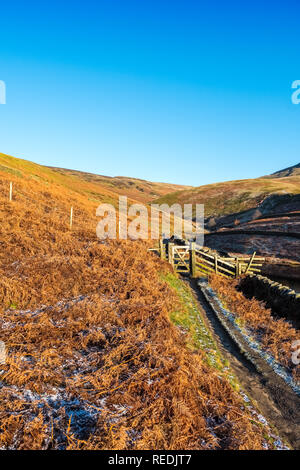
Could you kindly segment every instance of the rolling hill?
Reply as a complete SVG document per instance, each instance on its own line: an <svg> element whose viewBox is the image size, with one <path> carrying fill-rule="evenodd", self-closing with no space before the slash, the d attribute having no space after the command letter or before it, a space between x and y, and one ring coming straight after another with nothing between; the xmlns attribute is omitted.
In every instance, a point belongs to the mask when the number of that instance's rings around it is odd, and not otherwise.
<svg viewBox="0 0 300 470"><path fill-rule="evenodd" d="M300 175L293 175L282 178L276 177L272 178L268 177L254 179L238 180L220 183L206 185L187 190L177 191L162 197L158 198L155 202L160 204L165 202L169 204L178 203L182 205L189 203L197 203L205 205L205 217L218 217L226 215L239 213L251 209L257 208L270 196L283 196L300 194Z"/></svg>
<svg viewBox="0 0 300 470"><path fill-rule="evenodd" d="M292 166L282 170L276 172L266 177L272 178L276 177L279 178L291 176L299 176L300 174L300 162L299 164Z"/></svg>
<svg viewBox="0 0 300 470"><path fill-rule="evenodd" d="M175 184L151 182L141 179L127 177L121 176L111 177L74 170L52 167L50 169L63 175L66 175L78 180L100 185L110 190L137 200L146 203L150 202L158 197L160 197L172 192L192 188L192 186L176 185Z"/></svg>
<svg viewBox="0 0 300 470"><path fill-rule="evenodd" d="M110 177L72 170L48 167L0 153L0 171L13 176L39 181L45 184L53 184L68 189L74 193L86 196L89 201L96 203L107 202L117 206L118 198L119 195L126 195L133 202L139 202L148 203L158 196L162 196L173 191L181 190L185 188L192 188L189 186L183 186L164 183L159 183L127 177Z"/></svg>

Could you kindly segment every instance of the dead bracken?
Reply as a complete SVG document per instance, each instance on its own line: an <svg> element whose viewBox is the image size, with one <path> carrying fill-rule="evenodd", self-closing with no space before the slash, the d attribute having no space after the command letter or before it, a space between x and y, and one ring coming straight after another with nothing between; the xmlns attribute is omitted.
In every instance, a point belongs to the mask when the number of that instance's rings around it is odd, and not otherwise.
<svg viewBox="0 0 300 470"><path fill-rule="evenodd" d="M147 244L140 242L98 242L95 232L96 220L94 210L97 204L76 193L54 183L37 181L33 187L30 180L14 176L15 198L10 204L7 199L8 177L1 173L0 188L0 225L1 237L0 266L0 340L5 343L7 352L6 363L1 366L0 385L0 449L257 449L272 448L273 444L265 438L266 426L248 410L244 399L217 370L207 364L201 351L191 351L186 346L186 336L170 321L170 313L177 308L179 300L175 293L157 274L170 270L169 266L154 256L147 254ZM76 209L76 222L71 232L67 226L70 202Z"/></svg>

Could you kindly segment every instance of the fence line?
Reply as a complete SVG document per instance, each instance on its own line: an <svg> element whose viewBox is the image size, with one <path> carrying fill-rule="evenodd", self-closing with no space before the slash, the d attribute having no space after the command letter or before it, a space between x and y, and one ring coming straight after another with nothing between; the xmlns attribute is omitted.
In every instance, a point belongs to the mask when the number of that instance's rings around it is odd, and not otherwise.
<svg viewBox="0 0 300 470"><path fill-rule="evenodd" d="M74 212L73 205L70 209L69 226L70 229L72 229L73 225L74 216ZM13 198L13 182L10 182L9 187L9 202L12 202ZM22 193L22 196L26 199L31 201L33 200L24 193ZM53 210L56 211L56 208Z"/></svg>
<svg viewBox="0 0 300 470"><path fill-rule="evenodd" d="M160 258L168 261L173 267L176 272L181 273L186 273L193 277L197 277L204 274L207 275L214 273L227 278L235 278L245 273L260 273L265 258L256 256L256 251L251 256L239 257L222 257L216 254L208 253L196 246L194 242L190 243L181 239L181 245L177 244L170 240L164 241L160 238L158 248L153 248L148 251L158 251Z"/></svg>

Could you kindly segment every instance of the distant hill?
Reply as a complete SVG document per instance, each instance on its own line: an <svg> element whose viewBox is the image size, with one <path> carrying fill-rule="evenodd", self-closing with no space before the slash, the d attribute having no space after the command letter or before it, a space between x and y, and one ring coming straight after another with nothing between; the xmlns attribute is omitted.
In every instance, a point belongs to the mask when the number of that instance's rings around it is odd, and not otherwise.
<svg viewBox="0 0 300 470"><path fill-rule="evenodd" d="M102 202L110 203L117 207L119 194L128 196L130 202L182 204L189 203L201 203L205 205L206 228L210 230L217 230L223 227L232 227L274 212L286 212L300 210L299 196L300 192L300 164L269 176L253 179L238 180L195 187L153 182L129 177L111 177L67 169L47 167L0 153L0 173L42 182L45 187L54 185L57 189L64 188L71 192L74 196L79 195L84 198L95 207Z"/></svg>
<svg viewBox="0 0 300 470"><path fill-rule="evenodd" d="M218 217L226 215L233 214L252 209L258 208L265 199L272 195L289 195L300 194L300 175L298 176L291 176L283 178L273 177L275 178L262 178L231 181L201 186L192 189L175 192L157 199L156 203L167 203L169 204L178 203L182 205L186 203L197 203L205 205L205 217Z"/></svg>
<svg viewBox="0 0 300 470"><path fill-rule="evenodd" d="M150 182L146 180L121 176L110 177L81 171L59 168L53 167L49 167L50 169L63 175L67 175L78 179L84 181L95 184L99 184L119 194L125 195L142 202L149 202L159 197L178 190L191 189L193 186L175 185L177 184Z"/></svg>
<svg viewBox="0 0 300 470"><path fill-rule="evenodd" d="M282 170L276 172L272 174L267 176L269 178L279 178L291 176L299 176L300 174L300 163Z"/></svg>
<svg viewBox="0 0 300 470"><path fill-rule="evenodd" d="M9 174L16 177L27 178L42 182L46 185L50 184L54 184L86 197L90 201L94 203L111 203L116 206L118 202L119 195L127 195L130 201L147 203L158 197L174 191L192 188L189 186L183 186L166 183L159 183L127 177L110 177L66 169L48 167L0 153L0 173Z"/></svg>

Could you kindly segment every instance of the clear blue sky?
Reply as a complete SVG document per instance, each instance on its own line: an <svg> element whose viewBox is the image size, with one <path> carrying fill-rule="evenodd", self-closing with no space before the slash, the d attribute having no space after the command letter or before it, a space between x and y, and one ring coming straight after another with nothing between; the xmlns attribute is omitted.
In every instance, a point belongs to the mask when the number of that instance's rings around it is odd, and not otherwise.
<svg viewBox="0 0 300 470"><path fill-rule="evenodd" d="M300 78L300 1L205 1L179 0L35 1L2 1L0 28L0 79L7 83L7 105L0 105L0 151L44 164L84 170L107 175L126 175L152 180L197 185L218 181L260 176L300 162L300 106L291 103L291 83Z"/></svg>

